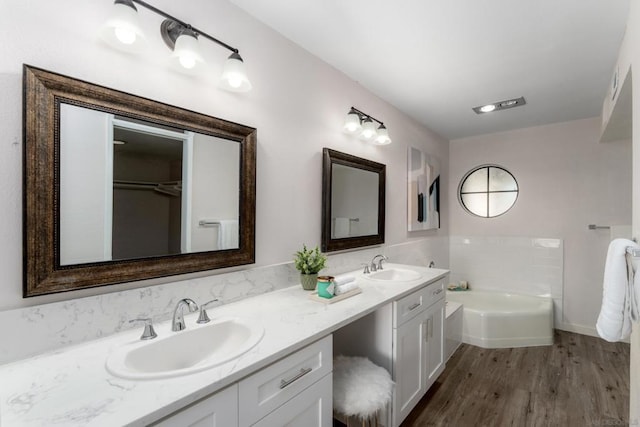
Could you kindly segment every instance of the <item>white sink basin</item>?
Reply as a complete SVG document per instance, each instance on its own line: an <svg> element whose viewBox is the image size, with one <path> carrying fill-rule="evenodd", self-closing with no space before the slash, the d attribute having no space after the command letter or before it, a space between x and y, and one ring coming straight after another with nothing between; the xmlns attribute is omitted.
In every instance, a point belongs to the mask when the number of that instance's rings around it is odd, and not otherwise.
<svg viewBox="0 0 640 427"><path fill-rule="evenodd" d="M397 282L411 281L419 279L422 276L418 272L406 269L394 268L389 268L372 273L365 277L372 280L382 281Z"/></svg>
<svg viewBox="0 0 640 427"><path fill-rule="evenodd" d="M167 332L168 335L147 341L139 341L122 346L109 355L106 362L106 369L115 376L128 379L155 379L179 376L193 373L214 367L237 357L250 350L262 339L264 328L248 320L235 318L214 319L209 323L202 325L188 325L188 329L178 332Z"/></svg>

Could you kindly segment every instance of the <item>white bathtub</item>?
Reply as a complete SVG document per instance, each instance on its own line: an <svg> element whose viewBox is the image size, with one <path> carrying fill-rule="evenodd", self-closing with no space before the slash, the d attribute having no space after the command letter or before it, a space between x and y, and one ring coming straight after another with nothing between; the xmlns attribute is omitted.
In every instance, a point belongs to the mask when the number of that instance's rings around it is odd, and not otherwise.
<svg viewBox="0 0 640 427"><path fill-rule="evenodd" d="M549 345L553 344L553 302L551 298L486 291L472 290L468 291L447 291L446 300L463 303L463 342L485 348L501 348Z"/></svg>

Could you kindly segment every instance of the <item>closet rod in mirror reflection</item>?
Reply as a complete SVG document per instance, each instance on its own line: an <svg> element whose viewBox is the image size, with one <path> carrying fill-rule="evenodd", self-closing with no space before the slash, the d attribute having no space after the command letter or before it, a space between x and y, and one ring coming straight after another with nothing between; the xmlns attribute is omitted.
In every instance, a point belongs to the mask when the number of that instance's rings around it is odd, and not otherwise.
<svg viewBox="0 0 640 427"><path fill-rule="evenodd" d="M609 229L612 227L608 226L602 226L594 224L589 224L588 227L589 230L604 229Z"/></svg>

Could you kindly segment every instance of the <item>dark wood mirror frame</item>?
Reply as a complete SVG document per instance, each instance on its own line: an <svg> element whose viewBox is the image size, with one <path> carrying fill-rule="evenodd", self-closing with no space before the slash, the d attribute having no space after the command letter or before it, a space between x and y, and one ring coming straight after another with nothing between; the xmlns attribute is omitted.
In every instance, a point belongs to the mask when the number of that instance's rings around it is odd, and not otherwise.
<svg viewBox="0 0 640 427"><path fill-rule="evenodd" d="M100 86L26 65L23 66L23 129L24 137L23 160L23 252L24 277L23 296L28 297L139 280L255 263L255 223L256 129ZM60 266L60 220L59 216L60 184L60 143L59 120L61 102L155 123L236 141L240 146L239 231L239 249L234 249L72 265Z"/></svg>
<svg viewBox="0 0 640 427"><path fill-rule="evenodd" d="M375 245L384 243L385 227L385 198L386 176L386 165L375 162L327 148L323 148L322 207L322 236L321 243L323 252L335 251ZM333 164L338 164L377 173L379 178L378 185L378 221L377 234L336 239L331 237L332 187Z"/></svg>

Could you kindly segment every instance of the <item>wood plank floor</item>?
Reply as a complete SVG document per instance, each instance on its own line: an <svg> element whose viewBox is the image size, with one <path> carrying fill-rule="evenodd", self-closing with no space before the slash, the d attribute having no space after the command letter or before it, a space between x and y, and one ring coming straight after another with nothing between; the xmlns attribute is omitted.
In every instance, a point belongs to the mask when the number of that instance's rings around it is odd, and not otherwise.
<svg viewBox="0 0 640 427"><path fill-rule="evenodd" d="M553 426L572 427L628 425L629 407L629 344L609 343L601 339L562 331L555 331L554 346L505 349L485 349L463 344L447 363L446 370L400 427L431 426L473 427L478 426Z"/></svg>

